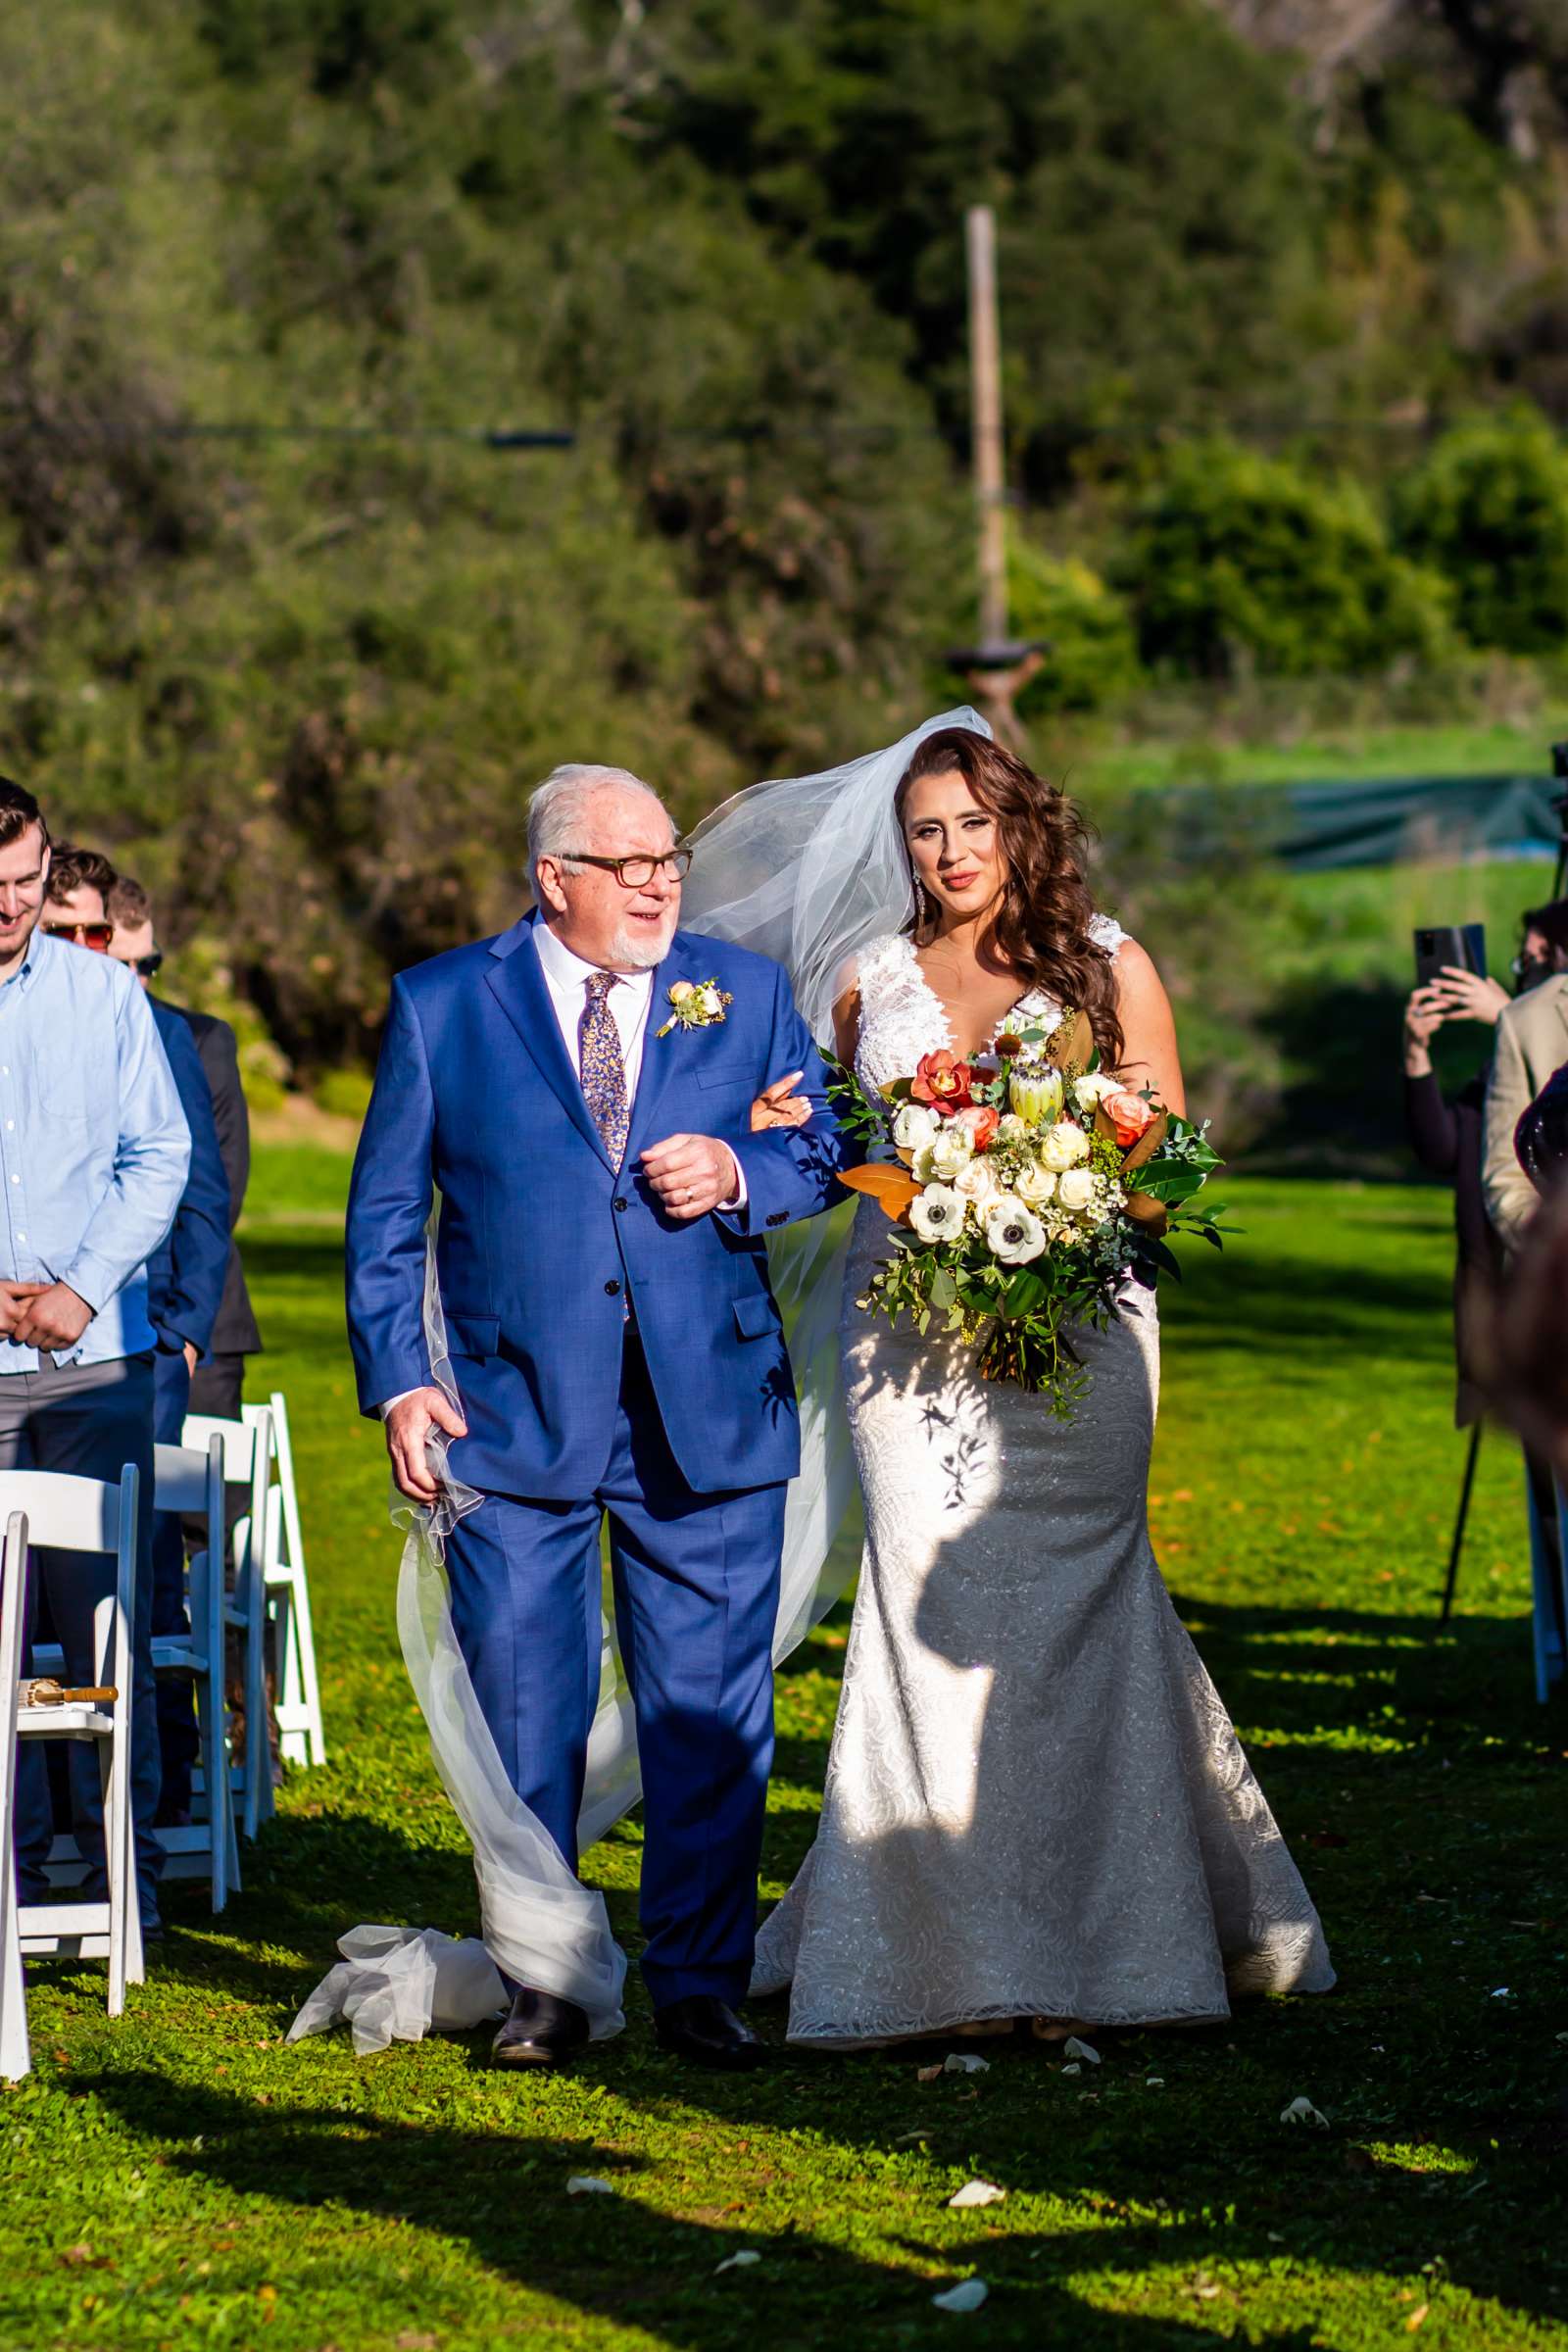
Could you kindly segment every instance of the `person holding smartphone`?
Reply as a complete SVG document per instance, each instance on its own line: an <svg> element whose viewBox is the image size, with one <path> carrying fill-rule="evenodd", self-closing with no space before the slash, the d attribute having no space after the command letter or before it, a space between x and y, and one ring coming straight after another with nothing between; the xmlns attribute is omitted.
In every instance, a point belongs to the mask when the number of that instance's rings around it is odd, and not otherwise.
<svg viewBox="0 0 1568 2352"><path fill-rule="evenodd" d="M1425 1170L1452 1185L1455 1206L1454 1340L1457 1376L1455 1426L1467 1429L1482 1417L1485 1402L1478 1372L1484 1334L1502 1265L1502 1247L1488 1215L1483 1187L1483 1138L1490 1054L1456 1095L1445 1097L1432 1063L1431 1042L1440 1026L1464 1019L1484 1023L1490 1031L1511 1000L1499 982L1457 966L1445 966L1433 980L1417 986L1406 1003L1403 1027L1404 1108L1407 1134L1414 1156Z"/></svg>

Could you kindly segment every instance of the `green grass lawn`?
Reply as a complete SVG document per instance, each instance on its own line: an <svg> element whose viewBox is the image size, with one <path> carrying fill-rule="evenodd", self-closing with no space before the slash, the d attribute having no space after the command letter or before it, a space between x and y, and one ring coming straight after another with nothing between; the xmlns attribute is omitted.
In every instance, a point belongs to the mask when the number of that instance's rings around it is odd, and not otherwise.
<svg viewBox="0 0 1568 2352"><path fill-rule="evenodd" d="M368 1919L471 1928L472 1883L463 1841L438 1790L395 1645L384 1465L376 1433L354 1416L338 1286L342 1156L303 1146L262 1152L247 1233L247 1259L269 1347L257 1382L286 1387L295 1427L333 1761L291 1780L220 1923L188 1885L170 1894L170 1936L120 2025L107 2024L94 1968L38 1968L29 1996L36 2073L1 2096L0 2344L81 2348L261 2344L273 2352L448 2351L515 2342L683 2348L1115 2345L1534 2346L1562 2341L1568 2307L1564 1824L1568 1725L1533 1701L1518 1469L1505 1440L1487 1441L1457 1620L1439 1637L1434 1608L1462 1449L1449 1425L1446 1200L1417 1188L1242 1183L1233 1191L1247 1233L1171 1298L1153 1515L1165 1570L1320 1903L1342 1979L1328 1999L1256 2004L1217 2032L1103 2035L1103 2065L1072 2079L1043 2050L993 2047L989 2072L921 2084L912 2050L836 2060L787 2056L756 2079L704 2077L657 2054L635 1984L626 2034L560 2081L500 2079L484 2070L485 2035L356 2058L344 2034L289 2048L281 2036L346 1926ZM784 1679L764 1891L776 1895L809 1840L843 1656L843 1611ZM635 1946L636 1822L588 1857L625 1941ZM975 2317L934 2311L932 2293L973 2274L992 2291ZM1006 2187L1004 2205L955 2214L946 2200L976 2173ZM1298 2093L1325 2112L1327 2131L1281 2126ZM616 2196L566 2198L575 2172L611 2178Z"/></svg>

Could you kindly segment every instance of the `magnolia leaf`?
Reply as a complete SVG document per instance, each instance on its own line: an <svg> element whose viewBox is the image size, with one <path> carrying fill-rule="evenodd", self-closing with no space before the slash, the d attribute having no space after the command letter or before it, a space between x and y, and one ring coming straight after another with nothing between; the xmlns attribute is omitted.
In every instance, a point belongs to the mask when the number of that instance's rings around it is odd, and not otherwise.
<svg viewBox="0 0 1568 2352"><path fill-rule="evenodd" d="M1169 1226L1169 1217L1165 1203L1148 1193L1137 1191L1128 1196L1125 1205L1125 1212L1134 1222L1146 1227L1157 1236L1165 1233Z"/></svg>
<svg viewBox="0 0 1568 2352"><path fill-rule="evenodd" d="M840 1180L847 1188L874 1199L889 1218L895 1221L903 1216L922 1189L903 1167L877 1163L869 1163L840 1172Z"/></svg>
<svg viewBox="0 0 1568 2352"><path fill-rule="evenodd" d="M1170 1124L1169 1114L1161 1109L1127 1152L1123 1161L1123 1175L1142 1167L1157 1151L1166 1139Z"/></svg>
<svg viewBox="0 0 1568 2352"><path fill-rule="evenodd" d="M931 2299L936 2308L953 2313L968 2313L978 2309L988 2300L989 2290L984 2281L975 2277L961 2281L946 2292L935 2294Z"/></svg>
<svg viewBox="0 0 1568 2352"><path fill-rule="evenodd" d="M1044 1058L1057 1069L1081 1069L1087 1066L1094 1051L1093 1026L1086 1012L1078 1011L1063 1019L1050 1034L1044 1048Z"/></svg>
<svg viewBox="0 0 1568 2352"><path fill-rule="evenodd" d="M987 2207L1004 2201L1007 2190L992 2182L976 2178L968 2180L947 2201L950 2210L964 2210Z"/></svg>

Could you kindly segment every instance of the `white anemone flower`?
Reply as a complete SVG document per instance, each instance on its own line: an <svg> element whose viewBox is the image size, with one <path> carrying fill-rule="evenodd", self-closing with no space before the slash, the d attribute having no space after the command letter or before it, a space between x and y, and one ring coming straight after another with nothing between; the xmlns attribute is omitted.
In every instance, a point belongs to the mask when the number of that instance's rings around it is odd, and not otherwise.
<svg viewBox="0 0 1568 2352"><path fill-rule="evenodd" d="M989 1248L998 1260L1004 1265L1020 1265L1041 1254L1047 1246L1045 1228L1023 1201L1012 1195L1000 1195L985 1210L985 1237Z"/></svg>
<svg viewBox="0 0 1568 2352"><path fill-rule="evenodd" d="M932 1243L955 1239L960 1234L965 1220L966 1204L962 1197L951 1187L934 1183L927 1186L910 1205L908 1213L912 1228L923 1241Z"/></svg>

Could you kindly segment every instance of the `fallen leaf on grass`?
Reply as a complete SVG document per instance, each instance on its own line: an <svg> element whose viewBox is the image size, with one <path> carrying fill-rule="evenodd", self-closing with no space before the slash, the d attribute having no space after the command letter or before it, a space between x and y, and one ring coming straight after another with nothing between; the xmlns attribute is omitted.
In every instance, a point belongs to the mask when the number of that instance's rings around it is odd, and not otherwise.
<svg viewBox="0 0 1568 2352"><path fill-rule="evenodd" d="M944 2071L941 2062L917 2069L916 2080L922 2083L934 2082L940 2078Z"/></svg>
<svg viewBox="0 0 1568 2352"><path fill-rule="evenodd" d="M959 2282L945 2292L935 2294L931 2299L936 2308L955 2313L968 2313L978 2309L988 2300L989 2290L984 2281L975 2277Z"/></svg>
<svg viewBox="0 0 1568 2352"><path fill-rule="evenodd" d="M1413 2311L1404 2323L1407 2331L1414 2331L1423 2324L1429 2313L1430 2305L1423 2303Z"/></svg>
<svg viewBox="0 0 1568 2352"><path fill-rule="evenodd" d="M749 2249L740 2249L715 2267L715 2276L734 2270L754 2266L760 2263L762 2258L759 2252Z"/></svg>
<svg viewBox="0 0 1568 2352"><path fill-rule="evenodd" d="M949 2208L958 2210L986 2207L1004 2201L1007 2191L997 2184L976 2178L968 2180L948 2200Z"/></svg>
<svg viewBox="0 0 1568 2352"><path fill-rule="evenodd" d="M615 2191L613 2184L603 2178L588 2176L572 2176L567 2180L566 2192L569 2196L592 2194L614 2195Z"/></svg>
<svg viewBox="0 0 1568 2352"><path fill-rule="evenodd" d="M1318 2129L1328 2129L1328 2119L1304 2096L1298 2096L1281 2111L1279 2121L1283 2124L1298 2125L1305 2124Z"/></svg>
<svg viewBox="0 0 1568 2352"><path fill-rule="evenodd" d="M1076 2036L1068 2036L1062 2046L1065 2057L1098 2066L1102 2063L1101 2054L1090 2044Z"/></svg>

